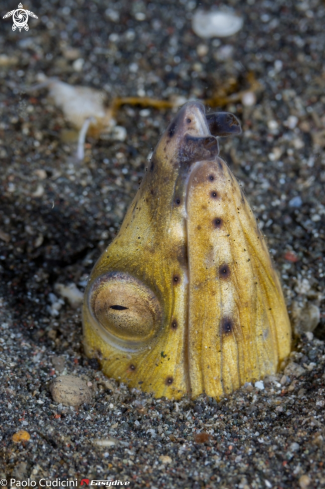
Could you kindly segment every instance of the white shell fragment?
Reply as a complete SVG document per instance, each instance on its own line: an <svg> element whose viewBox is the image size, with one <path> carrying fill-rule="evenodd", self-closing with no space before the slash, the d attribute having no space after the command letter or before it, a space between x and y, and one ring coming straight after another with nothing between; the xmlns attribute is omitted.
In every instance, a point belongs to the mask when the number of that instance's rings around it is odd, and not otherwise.
<svg viewBox="0 0 325 489"><path fill-rule="evenodd" d="M264 384L263 381L256 381L258 382L254 382L256 383L254 384L256 388L260 390L264 390L265 386L264 388Z"/></svg>
<svg viewBox="0 0 325 489"><path fill-rule="evenodd" d="M105 94L101 91L86 87L78 86L72 86L66 83L59 81L54 81L50 83L50 94L53 98L56 105L62 109L67 119L78 128L81 129L84 123L87 118L94 118L97 124L101 124L104 126L109 126L111 121L111 115L104 106Z"/></svg>
<svg viewBox="0 0 325 489"><path fill-rule="evenodd" d="M110 108L105 108L105 102L106 96L105 92L91 88L82 86L73 86L63 82L55 78L48 78L41 74L38 78L41 83L26 90L30 92L46 86L49 90L50 97L54 100L55 105L63 111L65 118L80 130L84 127L84 122L88 120L88 124L98 130L106 130L114 127L116 123L112 116L112 112Z"/></svg>
<svg viewBox="0 0 325 489"><path fill-rule="evenodd" d="M95 439L91 442L94 442L92 443L100 447L107 448L105 447L110 447L114 446L118 444L118 442L116 439L112 438L109 438L105 439Z"/></svg>
<svg viewBox="0 0 325 489"><path fill-rule="evenodd" d="M230 11L216 10L209 11L197 10L193 16L192 21L192 27L195 34L202 38L223 37L227 37L235 34L243 27L243 20L241 17Z"/></svg>
<svg viewBox="0 0 325 489"><path fill-rule="evenodd" d="M72 307L75 308L82 304L83 300L83 293L78 289L74 283L71 283L67 285L57 283L55 287L56 292L58 292L63 298L67 299Z"/></svg>

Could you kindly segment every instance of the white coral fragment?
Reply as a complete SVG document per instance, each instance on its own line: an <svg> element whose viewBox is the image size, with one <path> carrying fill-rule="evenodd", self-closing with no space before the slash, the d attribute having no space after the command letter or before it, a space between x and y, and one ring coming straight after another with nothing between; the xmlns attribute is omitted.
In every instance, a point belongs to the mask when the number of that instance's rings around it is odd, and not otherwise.
<svg viewBox="0 0 325 489"><path fill-rule="evenodd" d="M57 283L55 287L56 292L58 292L63 298L67 299L72 307L77 308L83 301L83 293L78 289L74 283L71 283L67 285Z"/></svg>
<svg viewBox="0 0 325 489"><path fill-rule="evenodd" d="M81 129L86 119L92 119L91 124L103 127L108 127L115 124L112 119L112 114L110 109L106 109L104 105L105 97L105 93L99 90L96 90L92 88L79 86L73 86L57 80L54 80L49 83L50 94L54 100L55 104L62 109L67 120L69 121L79 129Z"/></svg>

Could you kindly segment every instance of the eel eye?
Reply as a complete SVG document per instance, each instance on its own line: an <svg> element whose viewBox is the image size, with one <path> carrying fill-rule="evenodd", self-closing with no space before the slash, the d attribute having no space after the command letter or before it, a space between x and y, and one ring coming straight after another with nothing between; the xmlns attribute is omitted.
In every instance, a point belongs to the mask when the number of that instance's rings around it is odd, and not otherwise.
<svg viewBox="0 0 325 489"><path fill-rule="evenodd" d="M141 282L128 274L119 272L113 272L101 276L94 282L89 292L89 307L93 317L100 326L106 340L118 346L134 349L148 343L157 333L162 322L162 309L159 301L153 292Z"/></svg>

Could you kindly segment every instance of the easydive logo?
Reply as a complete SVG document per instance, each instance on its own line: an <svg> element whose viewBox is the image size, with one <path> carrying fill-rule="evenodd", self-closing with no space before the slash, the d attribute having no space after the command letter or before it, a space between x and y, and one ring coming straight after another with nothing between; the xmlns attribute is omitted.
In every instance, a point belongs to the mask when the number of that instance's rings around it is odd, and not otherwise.
<svg viewBox="0 0 325 489"><path fill-rule="evenodd" d="M100 486L104 486L108 487L111 486L127 486L131 483L128 481L123 482L119 480L96 480L82 479L80 485Z"/></svg>

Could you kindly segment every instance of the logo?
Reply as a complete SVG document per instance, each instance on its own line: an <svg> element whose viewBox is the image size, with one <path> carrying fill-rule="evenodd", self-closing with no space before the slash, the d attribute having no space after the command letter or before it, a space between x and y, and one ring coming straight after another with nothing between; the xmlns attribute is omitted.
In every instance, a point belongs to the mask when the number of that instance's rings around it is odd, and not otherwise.
<svg viewBox="0 0 325 489"><path fill-rule="evenodd" d="M85 484L85 485L96 486L104 486L108 487L113 486L127 486L131 483L129 481L125 481L125 482L118 480L96 480L82 479L80 483L81 486Z"/></svg>
<svg viewBox="0 0 325 489"><path fill-rule="evenodd" d="M118 480L92 480L91 483L91 485L100 486L109 486L126 485L126 486L130 484L130 482L126 481L123 483L122 481Z"/></svg>
<svg viewBox="0 0 325 489"><path fill-rule="evenodd" d="M23 9L23 5L19 2L18 9L11 11L4 15L3 19L5 19L11 16L12 16L13 21L12 30L14 31L18 28L20 32L23 27L27 32L29 30L28 21L28 17L30 16L34 18L39 19L38 18L33 12Z"/></svg>

